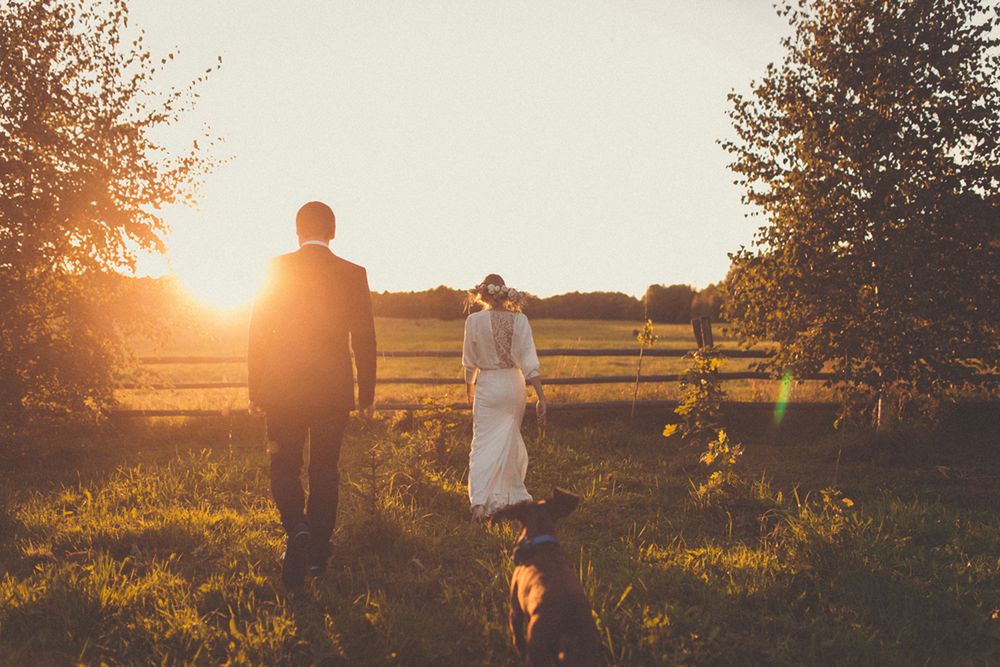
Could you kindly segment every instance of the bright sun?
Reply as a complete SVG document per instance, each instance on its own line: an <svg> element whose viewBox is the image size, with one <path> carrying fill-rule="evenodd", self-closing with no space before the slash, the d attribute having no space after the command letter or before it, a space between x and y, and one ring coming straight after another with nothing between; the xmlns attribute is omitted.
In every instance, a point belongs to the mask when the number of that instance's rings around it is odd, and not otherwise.
<svg viewBox="0 0 1000 667"><path fill-rule="evenodd" d="M270 256L277 253L258 235L231 223L205 224L205 213L179 207L169 211L172 229L165 241L168 249L165 256L147 256L140 262L138 273L149 275L173 275L196 301L205 306L221 310L238 309L249 304L261 286Z"/></svg>
<svg viewBox="0 0 1000 667"><path fill-rule="evenodd" d="M174 265L178 278L187 290L196 300L205 305L222 310L236 309L249 304L257 292L263 277L264 267L246 263L242 264L230 261L228 257L219 257L214 261L207 261L183 267Z"/></svg>
<svg viewBox="0 0 1000 667"><path fill-rule="evenodd" d="M256 294L262 282L267 262L267 256L256 257L253 253L240 252L230 244L185 245L173 244L167 256L145 255L138 257L137 275L158 276L173 275L193 298L202 305L221 310L237 309L249 304Z"/></svg>

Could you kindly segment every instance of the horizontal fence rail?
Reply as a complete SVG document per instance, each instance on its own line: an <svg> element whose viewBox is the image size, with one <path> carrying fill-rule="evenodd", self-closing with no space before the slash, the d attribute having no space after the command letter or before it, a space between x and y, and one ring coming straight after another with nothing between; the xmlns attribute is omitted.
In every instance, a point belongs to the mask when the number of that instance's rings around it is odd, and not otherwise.
<svg viewBox="0 0 1000 667"><path fill-rule="evenodd" d="M654 383L679 382L683 374L642 375L637 379L635 375L588 376L555 378L542 378L542 385L576 385ZM142 390L228 389L247 388L247 382L236 382L157 383L153 384L130 383L119 385L121 389ZM379 385L399 384L410 385L465 385L465 380L460 378L398 377L387 377L376 380ZM742 372L719 373L718 377L722 380L775 380L775 376L762 372L747 371ZM819 373L798 379L805 380L832 380L835 376L831 373Z"/></svg>
<svg viewBox="0 0 1000 667"><path fill-rule="evenodd" d="M537 350L539 357L639 357L683 357L694 351L683 349L652 348L641 350L637 348L549 348ZM585 376L543 378L544 385L581 385L679 382L683 375L679 373L666 374ZM219 409L121 409L113 411L113 415L128 417L184 417L221 416L245 413L242 409L223 408ZM246 389L247 381L226 382L128 383L119 385L120 389L156 391L207 389ZM152 356L138 358L142 365L246 364L246 356ZM556 411L595 409L628 409L634 405L631 400L609 400L605 401L550 403L548 409ZM382 359L403 358L437 358L460 359L463 354L458 350L406 350L400 351L380 351L377 356ZM439 386L464 384L464 379L456 377L384 377L378 379L378 384L430 385ZM458 403L431 405L415 402L382 402L375 406L380 411L443 409L469 410L469 403ZM766 359L774 354L772 349L743 350L735 349L719 349L718 355L725 358ZM773 374L757 371L718 372L719 380L778 380ZM787 405L796 409L827 411L837 407L838 403L823 401L795 401ZM730 409L774 410L775 404L771 402L731 402L723 404ZM638 400L633 403L636 408L672 409L679 404L673 400ZM795 378L796 381L832 381L835 374L823 372ZM1000 374L986 373L977 377L990 381L1000 380Z"/></svg>
<svg viewBox="0 0 1000 667"><path fill-rule="evenodd" d="M123 409L112 411L114 417L230 417L248 414L245 409L216 409ZM613 400L575 403L550 403L547 408L551 412L570 412L584 410L627 410L633 405L631 400ZM457 403L429 405L425 403L409 402L390 402L376 405L378 411L409 411L468 410L472 407L467 403ZM822 401L797 401L786 405L801 413L812 414L826 414L831 416L841 407L841 403ZM765 413L774 412L775 402L762 402L724 401L721 406L724 412ZM672 410L679 404L675 400L638 400L635 404L636 408L645 409ZM963 403L965 407L978 410L1000 410L1000 402L987 400L973 400Z"/></svg>
<svg viewBox="0 0 1000 667"><path fill-rule="evenodd" d="M164 409L121 409L113 412L115 416L132 417L180 417L229 416L247 413L245 409ZM581 410L619 410L632 408L632 400L611 400L607 401L556 403L548 403L547 411L561 412ZM411 402L376 403L376 411L431 411L444 409L449 410L470 410L471 405L467 403L431 404ZM769 402L749 402L729 401L723 402L722 409L727 410L758 410L766 412L774 410L774 404ZM819 401L801 401L794 404L795 409L824 412L836 409L839 403ZM636 408L674 409L678 404L676 400L639 400L634 403Z"/></svg>
<svg viewBox="0 0 1000 667"><path fill-rule="evenodd" d="M637 357L641 354L638 348L619 349L611 348L551 348L537 350L538 356L595 357ZM246 363L246 356L149 356L139 358L139 362L144 365ZM462 358L462 353L458 350L417 350L415 351L381 351L377 353L379 358ZM773 352L769 350L753 350L723 349L718 351L720 357L733 358L750 358L761 359L771 357ZM644 357L682 357L694 351L682 349L648 348L641 352Z"/></svg>

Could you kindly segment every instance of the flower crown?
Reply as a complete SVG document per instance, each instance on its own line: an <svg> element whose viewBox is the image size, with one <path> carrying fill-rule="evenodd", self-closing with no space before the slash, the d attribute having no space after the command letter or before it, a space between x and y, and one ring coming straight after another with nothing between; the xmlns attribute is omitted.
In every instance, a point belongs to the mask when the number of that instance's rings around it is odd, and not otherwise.
<svg viewBox="0 0 1000 667"><path fill-rule="evenodd" d="M475 286L474 290L484 296L487 294L496 298L504 299L516 303L520 303L523 294L516 289L505 285L499 285L491 283L482 283Z"/></svg>

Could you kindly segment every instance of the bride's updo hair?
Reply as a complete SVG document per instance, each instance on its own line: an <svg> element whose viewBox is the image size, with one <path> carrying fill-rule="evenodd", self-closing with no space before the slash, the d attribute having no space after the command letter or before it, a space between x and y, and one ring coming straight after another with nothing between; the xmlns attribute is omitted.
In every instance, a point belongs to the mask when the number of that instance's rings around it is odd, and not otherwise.
<svg viewBox="0 0 1000 667"><path fill-rule="evenodd" d="M467 309L472 310L477 306L487 309L500 310L507 310L520 312L523 299L522 293L515 289L506 286L504 279L497 274L488 274L482 282L469 291L469 296L467 302Z"/></svg>

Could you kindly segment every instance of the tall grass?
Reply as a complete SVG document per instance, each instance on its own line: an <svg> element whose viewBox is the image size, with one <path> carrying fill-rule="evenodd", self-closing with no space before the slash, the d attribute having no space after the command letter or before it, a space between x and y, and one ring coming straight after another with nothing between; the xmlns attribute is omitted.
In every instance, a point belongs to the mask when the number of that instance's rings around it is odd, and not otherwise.
<svg viewBox="0 0 1000 667"><path fill-rule="evenodd" d="M516 664L506 627L506 588L515 533L509 525L480 527L469 523L465 481L470 425L464 417L434 411L380 422L368 429L353 425L344 448L341 511L330 572L296 593L285 592L279 578L280 528L269 496L260 424L251 420L126 425L116 434L51 443L2 463L14 473L0 498L0 664L382 664L491 665ZM1000 527L994 458L969 461L928 445L928 459L947 466L948 479L932 464L914 469L849 449L841 468L842 492L826 490L838 443L770 444L746 435L745 477L757 480L746 494L723 505L703 506L691 497L687 465L652 423L593 420L552 424L543 438L528 427L529 491L541 496L557 483L582 495L581 507L560 525L560 536L591 600L607 660L610 664L991 664L1000 660Z"/></svg>

